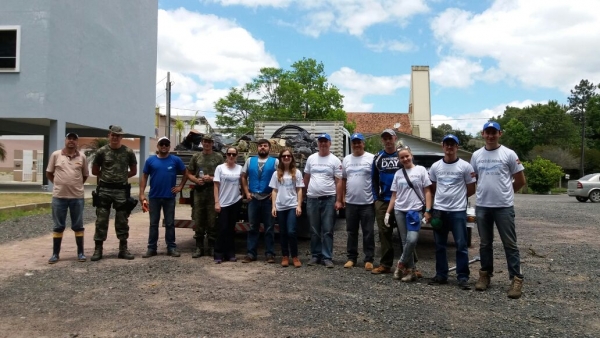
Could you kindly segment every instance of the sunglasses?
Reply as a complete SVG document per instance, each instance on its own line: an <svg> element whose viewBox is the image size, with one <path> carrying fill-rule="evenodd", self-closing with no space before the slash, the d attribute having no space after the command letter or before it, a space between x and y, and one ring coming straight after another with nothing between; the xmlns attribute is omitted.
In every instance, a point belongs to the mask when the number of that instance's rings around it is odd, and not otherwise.
<svg viewBox="0 0 600 338"><path fill-rule="evenodd" d="M237 153L226 153L227 156L237 156Z"/></svg>
<svg viewBox="0 0 600 338"><path fill-rule="evenodd" d="M170 146L170 143L159 143L158 145L162 147L163 146Z"/></svg>
<svg viewBox="0 0 600 338"><path fill-rule="evenodd" d="M292 155L281 155L281 158L292 158Z"/></svg>

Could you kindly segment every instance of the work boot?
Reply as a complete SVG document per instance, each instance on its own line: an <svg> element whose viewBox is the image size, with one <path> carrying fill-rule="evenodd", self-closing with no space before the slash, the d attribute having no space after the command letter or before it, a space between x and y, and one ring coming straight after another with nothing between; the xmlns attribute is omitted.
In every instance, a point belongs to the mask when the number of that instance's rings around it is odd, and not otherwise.
<svg viewBox="0 0 600 338"><path fill-rule="evenodd" d="M204 248L204 236L197 236L196 239L196 247L195 251L192 255L192 258L197 258L201 257L205 255Z"/></svg>
<svg viewBox="0 0 600 338"><path fill-rule="evenodd" d="M491 281L490 277L489 272L480 270L479 273L479 278L475 285L475 289L478 291L486 291L489 286Z"/></svg>
<svg viewBox="0 0 600 338"><path fill-rule="evenodd" d="M53 235L53 253L49 260L48 261L49 264L55 264L59 259L59 255L61 247L62 237L63 233L54 232Z"/></svg>
<svg viewBox="0 0 600 338"><path fill-rule="evenodd" d="M85 255L84 254L84 235L83 231L79 231L81 232L75 232L75 236L77 248L77 254L79 263L80 262L85 262L87 259Z"/></svg>
<svg viewBox="0 0 600 338"><path fill-rule="evenodd" d="M408 272L407 269L404 264L399 261L397 264L396 270L395 270L393 275L393 279L398 280L402 279L403 277L407 275Z"/></svg>
<svg viewBox="0 0 600 338"><path fill-rule="evenodd" d="M214 251L215 241L214 239L208 238L207 243L207 247L205 251L205 253L207 256L211 256L214 255Z"/></svg>
<svg viewBox="0 0 600 338"><path fill-rule="evenodd" d="M120 240L118 257L120 259L122 259L132 260L136 257L133 255L128 251L127 240Z"/></svg>
<svg viewBox="0 0 600 338"><path fill-rule="evenodd" d="M284 256L282 257L281 266L284 267L288 267L289 265L289 256Z"/></svg>
<svg viewBox="0 0 600 338"><path fill-rule="evenodd" d="M521 297L522 293L523 279L515 276L514 275L511 285L510 289L509 289L507 294L509 298L513 299L517 299Z"/></svg>
<svg viewBox="0 0 600 338"><path fill-rule="evenodd" d="M95 247L94 252L91 258L91 261L97 261L101 259L102 259L103 247L103 241L100 241L96 240L95 243Z"/></svg>
<svg viewBox="0 0 600 338"><path fill-rule="evenodd" d="M406 269L407 272L406 273L404 277L402 278L401 279L402 282L413 282L417 280L417 277L414 272L414 269Z"/></svg>

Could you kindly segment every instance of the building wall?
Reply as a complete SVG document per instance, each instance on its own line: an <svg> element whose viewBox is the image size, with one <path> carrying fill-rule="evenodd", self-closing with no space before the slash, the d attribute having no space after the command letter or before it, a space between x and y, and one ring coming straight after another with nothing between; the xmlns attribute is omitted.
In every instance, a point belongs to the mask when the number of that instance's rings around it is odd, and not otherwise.
<svg viewBox="0 0 600 338"><path fill-rule="evenodd" d="M412 66L411 75L411 84L409 106L409 114L411 118L412 134L416 136L430 140L432 139L431 130L431 116L430 93L429 66Z"/></svg>

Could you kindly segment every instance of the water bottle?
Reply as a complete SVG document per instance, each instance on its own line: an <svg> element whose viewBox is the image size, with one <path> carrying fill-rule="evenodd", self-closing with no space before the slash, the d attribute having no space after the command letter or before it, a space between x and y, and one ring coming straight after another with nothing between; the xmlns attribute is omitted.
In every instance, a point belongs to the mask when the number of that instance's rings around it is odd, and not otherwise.
<svg viewBox="0 0 600 338"><path fill-rule="evenodd" d="M202 179L204 175L202 168L201 168L198 170L197 177L198 178Z"/></svg>

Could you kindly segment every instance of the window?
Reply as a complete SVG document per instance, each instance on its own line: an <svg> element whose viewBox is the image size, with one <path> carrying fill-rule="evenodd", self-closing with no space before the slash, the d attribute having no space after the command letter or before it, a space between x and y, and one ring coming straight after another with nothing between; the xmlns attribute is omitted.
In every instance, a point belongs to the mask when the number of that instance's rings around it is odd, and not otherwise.
<svg viewBox="0 0 600 338"><path fill-rule="evenodd" d="M0 72L20 72L20 26L0 26Z"/></svg>

